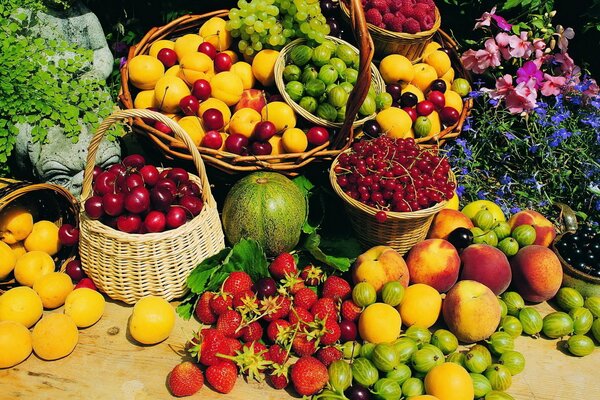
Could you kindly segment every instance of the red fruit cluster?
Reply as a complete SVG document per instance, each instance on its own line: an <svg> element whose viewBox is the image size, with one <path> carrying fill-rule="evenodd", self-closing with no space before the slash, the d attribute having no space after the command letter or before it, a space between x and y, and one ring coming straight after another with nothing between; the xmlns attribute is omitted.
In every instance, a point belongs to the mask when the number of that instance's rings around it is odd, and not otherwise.
<svg viewBox="0 0 600 400"><path fill-rule="evenodd" d="M126 156L120 163L114 164L104 170L95 166L93 180L93 195L85 201L84 207L87 215L92 219L99 220L111 227L127 233L154 233L177 228L199 214L203 207L200 185L191 180L187 171L177 167L160 171L154 166L146 163L144 157L138 154Z"/></svg>
<svg viewBox="0 0 600 400"><path fill-rule="evenodd" d="M356 338L356 313L362 310L351 301L351 287L348 281L338 276L325 276L320 268L312 266L299 271L293 256L288 253L282 253L269 264L270 277L266 277L254 282L246 272L241 271L233 272L226 278L218 292L205 292L201 294L195 307L195 315L204 324L212 326L201 330L189 341L188 350L206 370L204 376L209 386L222 393L228 393L233 387L237 378L238 371L249 379L262 380L264 376L273 388L282 389L291 384L300 395L311 395L320 391L328 381L327 367L331 362L343 358L339 343ZM300 358L292 365L292 355Z"/></svg>
<svg viewBox="0 0 600 400"><path fill-rule="evenodd" d="M412 138L404 139L394 139L384 135L374 139L360 141L352 145L351 151L340 155L335 170L338 184L348 196L370 206L384 211L409 212L429 208L442 201L450 199L454 194L455 184L450 178L450 166L447 159L439 155L438 147L421 148Z"/></svg>
<svg viewBox="0 0 600 400"><path fill-rule="evenodd" d="M435 21L435 4L433 0L363 0L366 21L371 24L381 28L396 32L403 32L413 34L432 29Z"/></svg>

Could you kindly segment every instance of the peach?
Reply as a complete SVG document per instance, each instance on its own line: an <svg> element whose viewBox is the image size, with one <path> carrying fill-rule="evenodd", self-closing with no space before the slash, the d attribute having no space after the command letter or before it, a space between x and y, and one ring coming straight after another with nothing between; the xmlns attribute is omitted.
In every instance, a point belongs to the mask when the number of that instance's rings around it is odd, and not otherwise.
<svg viewBox="0 0 600 400"><path fill-rule="evenodd" d="M550 246L556 236L556 231L552 223L541 214L533 210L523 210L511 216L508 222L512 231L515 227L526 224L532 225L536 231L536 241L532 244L548 247Z"/></svg>
<svg viewBox="0 0 600 400"><path fill-rule="evenodd" d="M527 301L537 303L545 301L555 296L562 283L563 273L561 264L558 258L554 252L546 247L538 245L531 245L522 248L510 261L513 277L512 283L516 291Z"/></svg>
<svg viewBox="0 0 600 400"><path fill-rule="evenodd" d="M455 284L458 278L460 265L460 258L456 249L451 243L446 240L437 238L424 240L412 247L407 256L406 263L408 267L410 279L411 283L423 283L433 287L440 292L446 292Z"/></svg>
<svg viewBox="0 0 600 400"><path fill-rule="evenodd" d="M446 239L451 232L457 228L462 227L469 229L473 228L474 226L471 220L461 212L453 209L443 209L437 213L433 220L427 236L429 238L435 238Z"/></svg>
<svg viewBox="0 0 600 400"><path fill-rule="evenodd" d="M501 308L498 300L495 294L485 285L476 281L470 280L461 280L448 291L442 305L442 316L449 329L460 341L468 344L477 342L485 339L495 332L501 318Z"/></svg>
<svg viewBox="0 0 600 400"><path fill-rule="evenodd" d="M406 288L409 282L409 272L406 263L400 254L395 250L388 246L375 246L358 256L352 268L352 277L354 284L365 281L371 283L378 293L385 283L392 281L398 281Z"/></svg>
<svg viewBox="0 0 600 400"><path fill-rule="evenodd" d="M507 289L511 283L512 275L510 264L505 254L500 250L495 247L485 244L472 244L462 251L460 256L462 264L460 276L460 280L473 280L482 283L491 289L495 295L499 295Z"/></svg>
<svg viewBox="0 0 600 400"><path fill-rule="evenodd" d="M243 108L251 108L255 110L260 113L262 109L266 104L266 98L263 90L255 89L247 89L242 92L241 98L234 108L234 112L235 112Z"/></svg>

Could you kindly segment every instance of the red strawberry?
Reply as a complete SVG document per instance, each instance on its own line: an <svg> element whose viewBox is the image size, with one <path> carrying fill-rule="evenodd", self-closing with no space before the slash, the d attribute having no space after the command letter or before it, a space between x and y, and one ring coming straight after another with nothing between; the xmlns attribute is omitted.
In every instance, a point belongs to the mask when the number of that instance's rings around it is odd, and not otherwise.
<svg viewBox="0 0 600 400"><path fill-rule="evenodd" d="M352 292L352 289L349 283L344 279L340 277L336 276L329 276L325 281L323 285L322 293L322 297L327 298L331 298L335 300L341 299L344 300L350 297Z"/></svg>
<svg viewBox="0 0 600 400"><path fill-rule="evenodd" d="M242 271L234 271L227 277L223 283L222 290L224 292L233 295L250 290L251 290L253 283L251 278L246 272Z"/></svg>
<svg viewBox="0 0 600 400"><path fill-rule="evenodd" d="M268 352L265 354L265 358L270 361L277 364L283 365L287 361L288 355L287 351L283 348L277 344L273 344L268 348Z"/></svg>
<svg viewBox="0 0 600 400"><path fill-rule="evenodd" d="M215 391L225 394L231 392L236 382L238 370L235 364L229 360L222 360L217 363L208 367L205 372L205 376L207 381Z"/></svg>
<svg viewBox="0 0 600 400"><path fill-rule="evenodd" d="M232 301L233 299L231 295L226 293L220 293L214 295L210 302L210 306L214 314L218 316L222 314L226 311L232 308Z"/></svg>
<svg viewBox="0 0 600 400"><path fill-rule="evenodd" d="M217 317L212 310L210 306L210 301L214 294L208 291L203 293L199 298L195 308L195 314L199 321L204 324L211 325L216 322Z"/></svg>
<svg viewBox="0 0 600 400"><path fill-rule="evenodd" d="M225 337L224 340L225 345L224 347L226 350L222 353L221 354L234 356L237 352L241 350L243 346L241 342L237 339Z"/></svg>
<svg viewBox="0 0 600 400"><path fill-rule="evenodd" d="M241 314L236 311L232 310L227 310L219 316L217 320L216 329L221 332L224 336L234 338L239 338L242 334L241 329L238 329L242 322L242 318Z"/></svg>
<svg viewBox="0 0 600 400"><path fill-rule="evenodd" d="M357 321L363 309L357 305L351 298L342 302L340 311L342 318L348 320L353 321Z"/></svg>
<svg viewBox="0 0 600 400"><path fill-rule="evenodd" d="M312 340L308 338L307 334L303 333L297 333L297 334L292 343L292 348L295 353L299 356L304 356L311 355L315 353L317 349L317 344L316 340Z"/></svg>
<svg viewBox="0 0 600 400"><path fill-rule="evenodd" d="M263 334L263 329L258 321L255 321L242 328L242 340L245 342L250 342L260 340Z"/></svg>
<svg viewBox="0 0 600 400"><path fill-rule="evenodd" d="M309 288L304 287L295 293L293 303L295 308L302 307L306 309L310 309L315 302L317 301L318 297L314 291Z"/></svg>
<svg viewBox="0 0 600 400"><path fill-rule="evenodd" d="M315 357L320 361L327 367L334 361L343 359L343 355L342 351L337 348L332 346L331 346L321 348L316 352Z"/></svg>
<svg viewBox="0 0 600 400"><path fill-rule="evenodd" d="M307 286L317 286L325 280L325 275L321 269L312 265L307 265L309 266L304 267L300 275L300 276L304 281Z"/></svg>
<svg viewBox="0 0 600 400"><path fill-rule="evenodd" d="M320 338L320 343L324 345L330 345L336 342L340 339L341 334L341 330L339 324L334 320L328 318L325 322L324 331L323 329L323 334Z"/></svg>
<svg viewBox="0 0 600 400"><path fill-rule="evenodd" d="M245 344L243 346L242 351L244 348L248 348L252 347L255 354L265 354L265 358L268 350L267 346L262 343L258 341L253 341Z"/></svg>
<svg viewBox="0 0 600 400"><path fill-rule="evenodd" d="M320 391L327 383L329 379L327 367L316 358L309 356L302 356L291 368L290 379L297 393L302 396L310 396Z"/></svg>
<svg viewBox="0 0 600 400"><path fill-rule="evenodd" d="M290 298L281 295L277 295L264 298L260 301L261 309L266 314L262 317L266 321L273 321L277 319L281 319L286 318L288 314L291 306L291 302Z"/></svg>
<svg viewBox="0 0 600 400"><path fill-rule="evenodd" d="M185 361L175 366L169 374L167 383L170 391L174 396L179 397L191 396L197 392L202 388L204 381L204 377L201 370L199 369L197 365L189 361Z"/></svg>
<svg viewBox="0 0 600 400"><path fill-rule="evenodd" d="M283 389L287 386L289 382L288 383L289 366L281 364L282 365L276 364L273 369L271 373L268 375L268 379L272 386L277 389Z"/></svg>
<svg viewBox="0 0 600 400"><path fill-rule="evenodd" d="M310 310L314 317L317 317L321 319L326 319L324 318L331 319L337 322L338 314L336 307L335 302L332 298L322 298L317 300L317 302L312 306Z"/></svg>
<svg viewBox="0 0 600 400"><path fill-rule="evenodd" d="M281 287L285 289L289 294L294 295L299 291L305 288L306 286L303 280L297 275L288 275L283 279L281 280L282 284Z"/></svg>
<svg viewBox="0 0 600 400"><path fill-rule="evenodd" d="M250 290L239 292L233 296L232 305L233 308L236 309L243 307L247 308L248 310L253 309L257 309L258 305L258 300L255 293Z"/></svg>
<svg viewBox="0 0 600 400"><path fill-rule="evenodd" d="M314 318L310 311L301 307L293 309L290 313L288 318L291 325L296 326L300 322L299 329L303 329L307 324L313 322Z"/></svg>
<svg viewBox="0 0 600 400"><path fill-rule="evenodd" d="M225 354L229 351L227 345L226 339L221 332L213 328L207 328L200 331L190 340L189 344L190 348L189 351L193 356L197 357L200 363L207 366L214 364L220 360L217 356L218 353Z"/></svg>
<svg viewBox="0 0 600 400"><path fill-rule="evenodd" d="M291 335L290 323L286 320L282 319L278 319L269 323L267 327L267 336L271 342L276 343L284 343Z"/></svg>
<svg viewBox="0 0 600 400"><path fill-rule="evenodd" d="M274 279L278 280L280 279L284 279L286 275L294 275L298 273L298 271L296 267L296 263L293 257L290 253L285 252L280 254L273 260L269 266L269 271Z"/></svg>

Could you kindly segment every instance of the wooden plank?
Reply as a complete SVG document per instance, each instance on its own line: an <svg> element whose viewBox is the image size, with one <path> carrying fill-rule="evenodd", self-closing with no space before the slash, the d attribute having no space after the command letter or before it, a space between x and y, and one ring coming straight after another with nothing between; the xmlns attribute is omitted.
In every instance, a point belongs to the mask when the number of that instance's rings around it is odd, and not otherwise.
<svg viewBox="0 0 600 400"><path fill-rule="evenodd" d="M79 343L72 354L62 359L50 362L42 360L33 355L15 368L0 370L0 399L106 399L139 400L172 398L166 387L166 377L172 367L182 359L178 353L185 342L199 326L195 320L185 321L179 318L171 335L166 341L154 346L139 346L127 334L127 321L131 313L131 307L115 302L108 302L104 316L96 325L80 331ZM514 377L513 384L509 391L516 399L539 400L570 400L576 398L589 398L600 389L597 373L600 369L600 352L581 358L569 356L556 349L558 340L536 339L521 337L516 340L516 348L525 354L527 365L524 372ZM220 399L256 399L273 400L290 398L290 392L273 390L267 384L247 383L240 378L233 392L227 395L221 395L206 387L191 398ZM536 306L543 314L551 311L550 305L544 304ZM51 312L63 312L61 308Z"/></svg>

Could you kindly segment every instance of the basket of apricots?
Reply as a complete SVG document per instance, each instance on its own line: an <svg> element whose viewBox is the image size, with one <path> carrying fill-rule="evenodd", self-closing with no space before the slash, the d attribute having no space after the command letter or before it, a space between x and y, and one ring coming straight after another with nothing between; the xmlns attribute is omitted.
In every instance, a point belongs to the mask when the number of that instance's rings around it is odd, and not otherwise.
<svg viewBox="0 0 600 400"><path fill-rule="evenodd" d="M361 7L354 7L359 14L354 31L363 31L358 47L361 55L357 84L349 97L346 109L346 121L340 128L328 128L304 119L283 99L276 86L275 67L279 52L267 45L250 56L239 52L239 37L233 37L228 24L229 10L216 11L201 15L185 15L163 26L154 28L137 44L130 48L127 61L121 68L121 103L128 109L151 109L162 113L175 121L186 131L199 151L205 163L231 174L260 170L273 170L289 175L297 174L301 168L316 160L331 160L350 145L354 135L352 124L367 93L371 80L369 67L372 59L372 43L366 31L366 25ZM135 117L132 122L133 130L146 134L167 158L191 160L191 154L188 148L174 136L172 130L160 121Z"/></svg>

